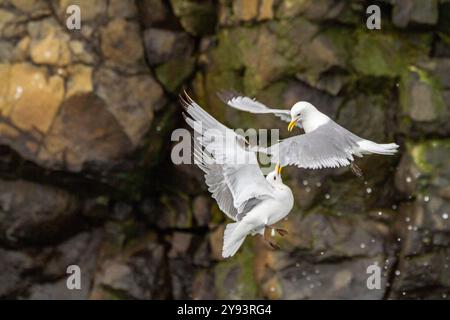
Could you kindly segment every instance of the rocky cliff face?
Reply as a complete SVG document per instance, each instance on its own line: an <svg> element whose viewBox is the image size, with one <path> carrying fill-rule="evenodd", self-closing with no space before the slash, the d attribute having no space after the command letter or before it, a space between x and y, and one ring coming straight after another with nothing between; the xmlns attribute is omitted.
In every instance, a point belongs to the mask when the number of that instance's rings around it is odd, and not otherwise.
<svg viewBox="0 0 450 320"><path fill-rule="evenodd" d="M87 1L0 0L0 288L0 297L17 298L106 299L129 298L214 298L325 299L447 298L450 293L450 68L450 2L443 0L378 1L382 11L382 30L368 30L365 25L367 1L195 0L109 0ZM279 240L281 251L271 251L257 238L249 238L237 256L224 262L220 256L225 219L207 193L200 171L189 165L174 166L170 160L172 130L183 125L177 94L184 85L211 114L233 128L280 128L282 136L287 136L286 125L269 116L255 117L224 107L215 96L216 90L234 88L274 106L288 107L300 99L310 101L356 134L381 142L395 141L401 144L401 153L394 157L368 156L358 162L364 173L364 179L357 179L348 169L313 171L286 168L284 178L294 191L297 204L284 224L291 233ZM66 267L77 263L82 270L82 290L66 290ZM66 29L67 5L81 5L82 30ZM376 264L382 268L381 290L367 289L368 265Z"/></svg>

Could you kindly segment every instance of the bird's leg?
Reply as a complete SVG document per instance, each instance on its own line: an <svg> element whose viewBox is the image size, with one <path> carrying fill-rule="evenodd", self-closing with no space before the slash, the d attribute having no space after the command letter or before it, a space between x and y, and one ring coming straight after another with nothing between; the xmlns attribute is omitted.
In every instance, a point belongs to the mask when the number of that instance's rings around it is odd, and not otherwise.
<svg viewBox="0 0 450 320"><path fill-rule="evenodd" d="M363 173L361 169L353 162L352 162L350 167L351 167L352 172L358 177L361 178L363 178Z"/></svg>
<svg viewBox="0 0 450 320"><path fill-rule="evenodd" d="M283 237L288 234L288 231L286 229L271 227L273 226L265 226L268 228L276 231L279 235Z"/></svg>
<svg viewBox="0 0 450 320"><path fill-rule="evenodd" d="M275 243L276 242L271 241L268 237L268 229L273 229L271 228L265 228L264 235L264 240L268 243L271 248L276 250L280 249L280 246Z"/></svg>

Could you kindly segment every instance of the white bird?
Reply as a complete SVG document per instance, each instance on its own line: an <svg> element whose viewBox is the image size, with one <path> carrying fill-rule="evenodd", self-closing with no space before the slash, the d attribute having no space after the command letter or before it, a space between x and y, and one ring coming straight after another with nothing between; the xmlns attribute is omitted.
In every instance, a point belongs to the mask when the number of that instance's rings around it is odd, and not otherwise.
<svg viewBox="0 0 450 320"><path fill-rule="evenodd" d="M296 125L303 128L306 133L285 139L265 149L260 148L258 151L266 153L271 156L271 163L278 163L282 166L293 165L303 168L313 169L342 167L352 165L352 169L357 175L361 174L358 167L353 162L355 156L361 157L365 154L373 154L391 155L395 154L399 146L395 143L381 144L362 138L342 127L320 111L310 103L305 101L300 101L294 104L291 110L277 109L270 108L252 98L243 96L231 91L224 91L217 93L220 99L233 108L253 113L272 113L285 121L289 121L288 130L291 131Z"/></svg>
<svg viewBox="0 0 450 320"><path fill-rule="evenodd" d="M283 236L287 234L286 230L272 227L272 225L279 221L289 214L293 206L293 195L291 189L282 182L281 169L278 165L265 178L258 164L255 152L248 149L244 137L236 133L219 122L206 112L185 93L185 97L180 96L180 100L186 112L185 120L199 136L193 138L194 146L194 161L203 172L208 189L222 211L235 222L227 224L224 233L224 242L222 252L222 257L227 258L233 256L238 250L248 234L260 234L274 249L279 247L267 238L266 229L273 229ZM223 144L224 139L228 139Z"/></svg>

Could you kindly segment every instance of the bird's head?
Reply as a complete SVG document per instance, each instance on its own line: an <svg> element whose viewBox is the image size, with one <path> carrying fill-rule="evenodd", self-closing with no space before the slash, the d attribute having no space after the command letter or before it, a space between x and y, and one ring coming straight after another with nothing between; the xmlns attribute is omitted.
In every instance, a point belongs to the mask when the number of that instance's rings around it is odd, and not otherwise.
<svg viewBox="0 0 450 320"><path fill-rule="evenodd" d="M282 184L283 182L282 183L281 173L282 167L277 164L274 170L275 171L270 172L266 177L266 180L271 184Z"/></svg>
<svg viewBox="0 0 450 320"><path fill-rule="evenodd" d="M296 103L295 103L291 109L291 120L288 126L288 130L291 131L296 125L298 121L302 121L310 114L318 110L310 103L305 101L300 101Z"/></svg>

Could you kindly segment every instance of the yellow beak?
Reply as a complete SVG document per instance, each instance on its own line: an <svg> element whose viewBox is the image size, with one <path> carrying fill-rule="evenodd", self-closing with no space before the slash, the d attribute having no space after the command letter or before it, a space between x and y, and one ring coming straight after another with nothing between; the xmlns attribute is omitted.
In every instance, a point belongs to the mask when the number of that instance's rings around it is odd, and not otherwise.
<svg viewBox="0 0 450 320"><path fill-rule="evenodd" d="M291 121L290 122L288 126L288 131L291 132L296 125L298 120L299 119L294 119Z"/></svg>
<svg viewBox="0 0 450 320"><path fill-rule="evenodd" d="M282 167L277 163L275 167L275 170L278 175L280 175L282 170Z"/></svg>

